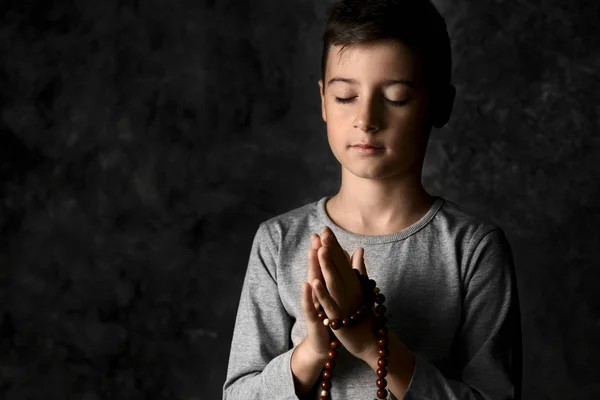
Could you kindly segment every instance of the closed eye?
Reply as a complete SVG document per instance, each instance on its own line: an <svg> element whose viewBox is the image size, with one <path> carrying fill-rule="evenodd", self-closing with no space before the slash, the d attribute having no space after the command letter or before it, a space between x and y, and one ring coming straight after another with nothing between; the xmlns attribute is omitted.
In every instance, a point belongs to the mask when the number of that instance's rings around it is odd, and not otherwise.
<svg viewBox="0 0 600 400"><path fill-rule="evenodd" d="M356 97L344 98L335 97L335 101L342 104L346 104L352 102L352 100Z"/></svg>
<svg viewBox="0 0 600 400"><path fill-rule="evenodd" d="M407 103L409 101L407 100L397 101L393 101L386 98L384 98L384 101L391 105L395 107L399 107ZM338 103L345 104L351 103L356 97L355 95L355 97L345 98L343 98L335 97L335 101Z"/></svg>

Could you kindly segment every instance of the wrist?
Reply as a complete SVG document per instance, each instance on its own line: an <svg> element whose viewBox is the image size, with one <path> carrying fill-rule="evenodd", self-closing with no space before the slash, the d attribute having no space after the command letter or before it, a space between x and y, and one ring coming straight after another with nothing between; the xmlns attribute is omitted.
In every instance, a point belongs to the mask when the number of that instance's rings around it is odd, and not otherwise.
<svg viewBox="0 0 600 400"><path fill-rule="evenodd" d="M377 365L377 360L379 357L378 349L379 351L379 346L377 346L377 337L374 335L367 340L369 344L363 352L357 357L370 365Z"/></svg>
<svg viewBox="0 0 600 400"><path fill-rule="evenodd" d="M308 394L310 390L320 376L322 365L327 357L327 354L324 358L316 352L311 349L305 338L296 348L293 352L291 358L291 367L296 394L301 398Z"/></svg>
<svg viewBox="0 0 600 400"><path fill-rule="evenodd" d="M297 356L299 361L308 366L317 368L317 365L321 370L322 364L328 359L327 352L321 353L317 352L311 347L309 342L307 342L306 336L298 346L296 352L298 352Z"/></svg>
<svg viewBox="0 0 600 400"><path fill-rule="evenodd" d="M378 368L377 365L377 361L379 357L378 351L378 347L375 341L375 344L367 349L360 358L363 361L368 364L371 368L375 370ZM376 340L375 338L374 341Z"/></svg>

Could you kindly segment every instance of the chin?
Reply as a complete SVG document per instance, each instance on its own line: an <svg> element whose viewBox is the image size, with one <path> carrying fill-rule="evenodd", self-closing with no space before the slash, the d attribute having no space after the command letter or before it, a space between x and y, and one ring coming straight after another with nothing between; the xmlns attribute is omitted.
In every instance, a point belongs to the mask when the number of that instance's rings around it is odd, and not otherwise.
<svg viewBox="0 0 600 400"><path fill-rule="evenodd" d="M370 167L351 165L343 165L344 169L351 174L357 177L365 179L381 179L392 174L387 169L380 166L368 166Z"/></svg>

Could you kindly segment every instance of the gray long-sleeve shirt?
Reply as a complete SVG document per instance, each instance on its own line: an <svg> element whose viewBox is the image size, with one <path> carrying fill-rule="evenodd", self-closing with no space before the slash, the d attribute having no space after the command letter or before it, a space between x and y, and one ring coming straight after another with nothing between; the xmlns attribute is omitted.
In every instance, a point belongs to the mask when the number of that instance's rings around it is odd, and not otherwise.
<svg viewBox="0 0 600 400"><path fill-rule="evenodd" d="M226 380L223 386L223 398L229 400L248 399L296 399L290 361L293 351L306 335L306 327L301 305L301 284L307 280L307 252L310 247L310 233L318 233L325 224L331 228L343 248L351 255L357 247L363 247L366 269L386 297L388 328L395 331L415 356L415 370L404 399L495 399L520 399L522 354L520 311L512 251L501 228L446 199L436 196L433 206L419 221L401 231L385 235L359 235L340 228L328 216L325 207L326 197L267 220L259 225L253 241L234 328ZM375 374L366 363L342 349L338 354L333 375L331 399L376 399ZM318 398L319 378L309 398Z"/></svg>

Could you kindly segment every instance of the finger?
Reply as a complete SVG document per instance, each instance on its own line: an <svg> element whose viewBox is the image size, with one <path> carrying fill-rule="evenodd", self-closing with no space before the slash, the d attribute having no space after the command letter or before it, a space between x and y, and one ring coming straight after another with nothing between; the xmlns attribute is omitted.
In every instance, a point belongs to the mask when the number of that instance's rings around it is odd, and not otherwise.
<svg viewBox="0 0 600 400"><path fill-rule="evenodd" d="M321 240L319 235L318 235L314 233L312 234L311 235L311 248L316 249L317 249L322 246Z"/></svg>
<svg viewBox="0 0 600 400"><path fill-rule="evenodd" d="M361 275L367 275L366 266L365 267L364 256L364 248L357 248L354 252L352 256L352 265L353 269L358 269Z"/></svg>
<svg viewBox="0 0 600 400"><path fill-rule="evenodd" d="M323 282L323 278L316 253L316 251L310 252L308 257L309 261L309 271L308 282L310 282L314 279L319 279ZM310 239L311 245L311 249L318 250L321 246L321 242L320 238L317 234L313 233ZM312 295L313 303L316 309L318 309L320 305L316 296L313 290Z"/></svg>
<svg viewBox="0 0 600 400"><path fill-rule="evenodd" d="M318 320L316 308L312 307L311 300L313 291L311 286L308 282L304 282L301 288L302 296L301 294L302 302L302 308L307 324L317 322Z"/></svg>
<svg viewBox="0 0 600 400"><path fill-rule="evenodd" d="M330 246L333 248L339 249L340 252L343 252L343 250L337 239L337 238L333 232L328 226L324 226L321 231L321 240L323 245L326 246Z"/></svg>
<svg viewBox="0 0 600 400"><path fill-rule="evenodd" d="M322 241L325 247L331 247L331 254L330 259L332 260L333 264L338 271L340 276L347 279L351 279L351 271L350 264L347 253L341 246L337 240L333 232L329 227L325 226L322 230Z"/></svg>
<svg viewBox="0 0 600 400"><path fill-rule="evenodd" d="M308 257L308 282L311 282L316 279L323 281L323 278L317 255L317 250L311 248L308 252L307 259ZM318 309L320 304L319 303L317 297L315 293L311 291L311 296L313 305L315 309Z"/></svg>
<svg viewBox="0 0 600 400"><path fill-rule="evenodd" d="M324 284L327 289L331 295L335 298L339 300L340 298L341 278L337 269L334 264L331 260L331 250L328 246L324 246L317 251L318 255L318 259L322 275L324 279Z"/></svg>
<svg viewBox="0 0 600 400"><path fill-rule="evenodd" d="M336 318L340 318L341 314L340 310L337 304L330 294L325 286L318 280L314 280L312 283L312 288L314 292L316 292L317 296L325 311L330 320Z"/></svg>
<svg viewBox="0 0 600 400"><path fill-rule="evenodd" d="M347 251L345 250L344 249L344 253L347 259L349 264L351 264L351 257Z"/></svg>

